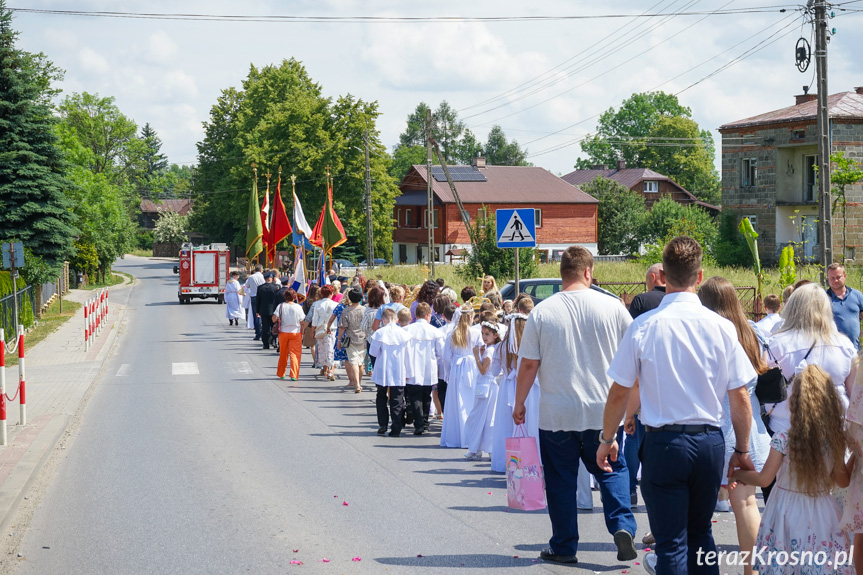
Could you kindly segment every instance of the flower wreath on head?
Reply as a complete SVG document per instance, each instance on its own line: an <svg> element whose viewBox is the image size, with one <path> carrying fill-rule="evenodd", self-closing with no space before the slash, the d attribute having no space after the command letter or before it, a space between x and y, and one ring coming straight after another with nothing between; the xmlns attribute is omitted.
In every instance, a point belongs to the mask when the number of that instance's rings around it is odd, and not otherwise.
<svg viewBox="0 0 863 575"><path fill-rule="evenodd" d="M486 321L481 322L481 326L495 332L499 337L503 337L502 332L505 328L503 325Z"/></svg>

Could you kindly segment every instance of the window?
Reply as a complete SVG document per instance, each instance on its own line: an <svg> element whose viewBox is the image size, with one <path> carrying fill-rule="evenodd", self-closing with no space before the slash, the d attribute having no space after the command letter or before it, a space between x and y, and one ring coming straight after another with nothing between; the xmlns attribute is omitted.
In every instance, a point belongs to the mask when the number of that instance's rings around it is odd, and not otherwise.
<svg viewBox="0 0 863 575"><path fill-rule="evenodd" d="M757 158L744 158L741 162L741 187L747 188L748 187L755 187L757 184Z"/></svg>
<svg viewBox="0 0 863 575"><path fill-rule="evenodd" d="M856 248L854 247L846 247L845 250L845 259L848 260L854 260L856 256Z"/></svg>
<svg viewBox="0 0 863 575"><path fill-rule="evenodd" d="M804 179L803 200L809 202L814 201L816 196L817 176L817 157L814 155L804 156Z"/></svg>
<svg viewBox="0 0 863 575"><path fill-rule="evenodd" d="M742 217L749 219L750 222L753 228L757 231L757 224L758 226L757 220L757 216L755 215L747 215Z"/></svg>
<svg viewBox="0 0 863 575"><path fill-rule="evenodd" d="M539 284L534 287L533 292L529 295L532 295L537 298L544 299L549 297L555 293L554 285L549 284Z"/></svg>
<svg viewBox="0 0 863 575"><path fill-rule="evenodd" d="M433 212L433 228L437 229L439 226L439 216L440 210L434 209Z"/></svg>
<svg viewBox="0 0 863 575"><path fill-rule="evenodd" d="M487 210L484 208L479 208L477 211L477 220L479 220L485 218Z"/></svg>
<svg viewBox="0 0 863 575"><path fill-rule="evenodd" d="M535 228L541 228L542 226L542 210L540 209L535 209Z"/></svg>
<svg viewBox="0 0 863 575"><path fill-rule="evenodd" d="M413 220L413 208L406 208L404 211L404 216L403 227L411 227L414 225Z"/></svg>
<svg viewBox="0 0 863 575"><path fill-rule="evenodd" d="M406 263L407 259L407 245L405 244L400 244L398 245L399 249L399 263L402 264Z"/></svg>
<svg viewBox="0 0 863 575"><path fill-rule="evenodd" d="M658 193L659 190L658 181L643 181L643 191L646 193Z"/></svg>
<svg viewBox="0 0 863 575"><path fill-rule="evenodd" d="M805 129L801 129L799 130L792 130L791 139L794 140L801 140L805 139Z"/></svg>
<svg viewBox="0 0 863 575"><path fill-rule="evenodd" d="M434 254L435 261L443 261L441 260L440 251L440 247L435 247L434 250Z"/></svg>

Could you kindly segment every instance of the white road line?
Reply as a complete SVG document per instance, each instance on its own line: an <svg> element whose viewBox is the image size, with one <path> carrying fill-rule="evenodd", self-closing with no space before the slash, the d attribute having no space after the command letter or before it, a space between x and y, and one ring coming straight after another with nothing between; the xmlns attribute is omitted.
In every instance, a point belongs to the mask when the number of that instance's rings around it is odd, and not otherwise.
<svg viewBox="0 0 863 575"><path fill-rule="evenodd" d="M252 374L253 372L248 362L242 361L240 362L226 362L225 366L228 371L232 373L243 374Z"/></svg>
<svg viewBox="0 0 863 575"><path fill-rule="evenodd" d="M180 362L178 363L172 363L172 375L195 375L199 374L198 364L195 362Z"/></svg>
<svg viewBox="0 0 863 575"><path fill-rule="evenodd" d="M131 365L129 364L122 364L118 370L116 374L116 377L124 377L129 375L131 370Z"/></svg>

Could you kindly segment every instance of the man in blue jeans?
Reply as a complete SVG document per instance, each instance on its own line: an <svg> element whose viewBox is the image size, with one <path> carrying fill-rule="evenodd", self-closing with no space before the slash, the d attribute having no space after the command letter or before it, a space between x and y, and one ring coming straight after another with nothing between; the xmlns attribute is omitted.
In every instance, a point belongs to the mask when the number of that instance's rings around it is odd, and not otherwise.
<svg viewBox="0 0 863 575"><path fill-rule="evenodd" d="M664 575L719 574L719 564L703 561L704 554L716 551L711 522L723 472L730 475L733 468L754 469L748 450L752 412L746 384L757 376L738 340L735 325L701 305L695 290L703 278L701 248L696 240L682 235L670 241L663 251L663 273L667 286L667 293L657 310L633 320L607 373L615 382L609 392L596 464L607 471L613 469L618 456L617 429L628 404L633 386L638 382L642 421L645 427L642 463L642 490L655 543L655 553L645 556L643 563L648 572ZM724 439L719 427L723 400L728 395L736 443L728 470L724 470Z"/></svg>
<svg viewBox="0 0 863 575"><path fill-rule="evenodd" d="M520 364L513 415L516 424L524 423L525 411L524 403L536 379L542 391L539 408L539 439L552 532L549 547L539 553L542 560L575 565L579 539L577 516L578 474L580 464L584 464L599 484L607 528L617 547L617 560L628 561L637 558L633 540L637 526L630 507L629 480L625 460L615 461L607 471L599 468L596 457L601 438L603 408L612 382L606 371L632 319L620 301L592 289L593 257L587 249L575 245L564 252L561 259L562 291L540 302L528 316L519 349ZM621 438L621 415L614 433Z"/></svg>

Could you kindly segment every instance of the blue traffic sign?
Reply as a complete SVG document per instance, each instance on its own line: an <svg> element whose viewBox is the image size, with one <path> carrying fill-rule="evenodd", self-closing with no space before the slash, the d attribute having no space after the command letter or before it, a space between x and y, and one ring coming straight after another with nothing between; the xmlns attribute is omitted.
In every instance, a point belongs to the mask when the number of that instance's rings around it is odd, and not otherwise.
<svg viewBox="0 0 863 575"><path fill-rule="evenodd" d="M496 211L497 247L502 248L536 247L535 216L535 209L504 209Z"/></svg>

